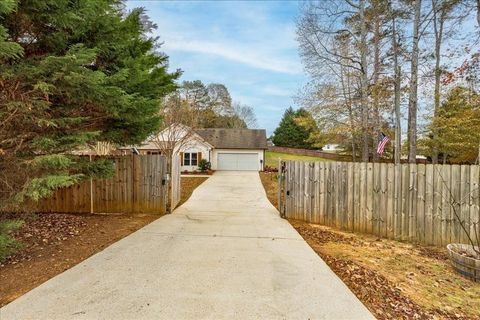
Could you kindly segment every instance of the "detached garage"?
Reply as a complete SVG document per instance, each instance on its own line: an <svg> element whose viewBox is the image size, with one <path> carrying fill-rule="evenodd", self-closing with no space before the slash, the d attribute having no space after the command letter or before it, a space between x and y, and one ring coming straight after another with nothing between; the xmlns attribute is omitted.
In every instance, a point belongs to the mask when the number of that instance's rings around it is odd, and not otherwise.
<svg viewBox="0 0 480 320"><path fill-rule="evenodd" d="M199 129L194 131L205 141L213 147L210 152L210 160L213 170L258 171L262 171L264 167L264 154L267 147L266 133L265 130L255 129Z"/></svg>

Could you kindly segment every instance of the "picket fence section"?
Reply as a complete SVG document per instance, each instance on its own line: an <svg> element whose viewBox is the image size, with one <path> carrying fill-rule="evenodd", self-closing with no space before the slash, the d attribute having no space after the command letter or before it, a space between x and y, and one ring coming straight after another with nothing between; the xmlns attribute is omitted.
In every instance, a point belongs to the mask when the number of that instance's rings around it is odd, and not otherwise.
<svg viewBox="0 0 480 320"><path fill-rule="evenodd" d="M480 237L479 190L479 165L458 165L404 164L398 165L383 163L321 162L282 161L279 177L280 185L280 210L283 216L333 227L348 231L372 234L381 237L425 244L442 246L451 243L468 243L468 235L474 239Z"/></svg>
<svg viewBox="0 0 480 320"><path fill-rule="evenodd" d="M43 212L110 213L123 213L140 212L165 214L167 207L168 187L166 178L167 162L164 156L158 155L133 155L114 158L115 173L114 177L107 179L88 180L70 187L57 190L52 197L40 201L37 205L36 211Z"/></svg>

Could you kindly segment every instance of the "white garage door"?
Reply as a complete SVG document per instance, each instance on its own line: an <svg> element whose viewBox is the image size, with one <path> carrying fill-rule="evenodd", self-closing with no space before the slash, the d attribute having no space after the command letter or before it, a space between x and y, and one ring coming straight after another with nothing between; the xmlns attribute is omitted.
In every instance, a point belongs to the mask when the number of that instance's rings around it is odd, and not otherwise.
<svg viewBox="0 0 480 320"><path fill-rule="evenodd" d="M257 153L219 153L217 159L217 164L218 170L251 170L258 171L259 165L259 159Z"/></svg>

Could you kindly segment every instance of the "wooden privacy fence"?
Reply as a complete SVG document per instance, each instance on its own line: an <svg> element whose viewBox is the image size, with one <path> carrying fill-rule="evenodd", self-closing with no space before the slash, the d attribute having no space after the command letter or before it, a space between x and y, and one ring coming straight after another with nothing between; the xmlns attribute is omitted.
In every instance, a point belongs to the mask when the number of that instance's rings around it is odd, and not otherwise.
<svg viewBox="0 0 480 320"><path fill-rule="evenodd" d="M168 190L166 179L167 162L164 156L158 155L133 155L114 158L115 172L114 178L85 181L67 188L57 190L52 197L39 201L36 211L43 212L117 213L122 212L143 212L164 214L166 209Z"/></svg>
<svg viewBox="0 0 480 320"><path fill-rule="evenodd" d="M285 217L335 227L343 230L373 234L382 237L431 245L445 245L449 243L469 243L464 228L473 239L480 237L479 190L479 166L471 165L444 165L404 164L398 165L382 163L314 162L282 161L279 177L280 184L279 193L280 212Z"/></svg>

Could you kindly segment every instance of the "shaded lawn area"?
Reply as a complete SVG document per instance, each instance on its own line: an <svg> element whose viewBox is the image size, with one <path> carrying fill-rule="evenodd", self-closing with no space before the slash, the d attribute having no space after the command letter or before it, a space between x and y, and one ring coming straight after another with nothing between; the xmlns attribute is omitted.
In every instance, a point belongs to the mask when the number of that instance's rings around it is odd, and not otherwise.
<svg viewBox="0 0 480 320"><path fill-rule="evenodd" d="M289 220L292 225L302 236L312 248L329 266L378 319L480 319L479 299L480 295L480 284L466 279L455 273L449 262L445 248L430 247L422 246L384 239L369 235L343 232L331 228L299 221ZM261 179L270 201L277 207L277 194L278 186L275 173L261 173Z"/></svg>
<svg viewBox="0 0 480 320"><path fill-rule="evenodd" d="M5 213L0 215L0 221L23 220L23 225L10 233L20 245L18 250L0 263L0 306L5 305L51 278L72 267L115 242L127 236L162 216L151 214L62 214L58 213L28 214ZM182 196L181 203L185 202L199 185L208 178L188 178L181 179Z"/></svg>
<svg viewBox="0 0 480 320"><path fill-rule="evenodd" d="M266 150L265 155L265 163L267 166L277 168L279 159L286 160L293 160L314 161L332 161L330 160L319 157L307 156L293 154L276 152Z"/></svg>

